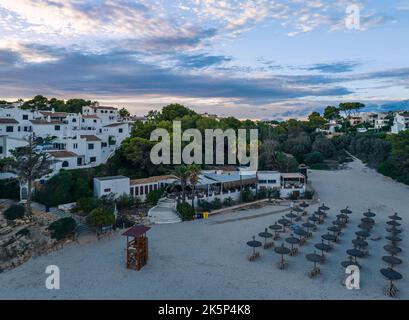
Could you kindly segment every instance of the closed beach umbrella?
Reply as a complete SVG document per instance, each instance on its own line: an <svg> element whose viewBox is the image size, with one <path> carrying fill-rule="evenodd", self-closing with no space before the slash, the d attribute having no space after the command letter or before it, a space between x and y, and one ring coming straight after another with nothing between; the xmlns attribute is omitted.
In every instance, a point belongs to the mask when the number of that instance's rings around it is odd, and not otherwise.
<svg viewBox="0 0 409 320"><path fill-rule="evenodd" d="M392 220L399 221L403 219L399 216L398 215L396 212L394 215L388 217Z"/></svg>
<svg viewBox="0 0 409 320"><path fill-rule="evenodd" d="M277 222L273 225L269 226L269 227L273 232L274 230L275 236L275 240L281 239L280 238L279 232L284 228L281 225L277 224Z"/></svg>
<svg viewBox="0 0 409 320"><path fill-rule="evenodd" d="M402 249L396 246L392 245L386 245L383 247L385 251L389 252L392 256L394 256L398 254L402 251Z"/></svg>
<svg viewBox="0 0 409 320"><path fill-rule="evenodd" d="M382 260L389 264L392 269L395 265L400 265L402 262L402 260L394 256L384 256L383 255Z"/></svg>
<svg viewBox="0 0 409 320"><path fill-rule="evenodd" d="M322 256L319 255L314 252L315 253L308 254L306 255L306 259L309 261L314 263L314 270L316 270L316 264L318 263L322 263L323 261L323 260Z"/></svg>
<svg viewBox="0 0 409 320"><path fill-rule="evenodd" d="M363 213L364 216L370 218L372 218L376 216L376 214L370 211L372 210L368 209L368 211Z"/></svg>

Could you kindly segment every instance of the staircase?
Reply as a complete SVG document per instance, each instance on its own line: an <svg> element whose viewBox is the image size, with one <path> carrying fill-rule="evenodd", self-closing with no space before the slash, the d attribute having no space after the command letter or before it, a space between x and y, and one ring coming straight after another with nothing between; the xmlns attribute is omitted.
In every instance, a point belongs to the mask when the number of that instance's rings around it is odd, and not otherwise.
<svg viewBox="0 0 409 320"><path fill-rule="evenodd" d="M182 222L176 210L177 202L173 199L163 198L158 201L158 205L149 210L148 217L151 223L158 224L164 224L177 223Z"/></svg>

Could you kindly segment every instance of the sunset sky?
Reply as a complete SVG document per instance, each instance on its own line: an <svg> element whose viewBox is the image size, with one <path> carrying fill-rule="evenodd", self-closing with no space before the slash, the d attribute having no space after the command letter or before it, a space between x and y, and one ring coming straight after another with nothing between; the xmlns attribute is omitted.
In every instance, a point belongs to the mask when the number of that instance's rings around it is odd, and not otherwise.
<svg viewBox="0 0 409 320"><path fill-rule="evenodd" d="M35 0L0 0L0 99L30 98L38 94L63 98L81 97L116 106L127 106L132 113L141 115L152 109L175 101L200 111L253 119L302 117L314 110L320 110L327 105L352 100L372 104L378 104L409 99L409 1L286 0L281 1L261 0L188 0L182 1L160 0L125 1ZM345 26L346 10L352 3L360 7L360 30L350 30Z"/></svg>

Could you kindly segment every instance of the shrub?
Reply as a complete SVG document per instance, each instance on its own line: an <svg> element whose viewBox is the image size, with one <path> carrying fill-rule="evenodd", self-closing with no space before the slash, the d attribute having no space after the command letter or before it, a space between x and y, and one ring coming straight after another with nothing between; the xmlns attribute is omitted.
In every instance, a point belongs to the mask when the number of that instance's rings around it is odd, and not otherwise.
<svg viewBox="0 0 409 320"><path fill-rule="evenodd" d="M9 208L5 210L3 214L6 219L9 220L23 219L25 213L25 209L24 206L20 205L12 204Z"/></svg>
<svg viewBox="0 0 409 320"><path fill-rule="evenodd" d="M165 191L163 188L161 189L155 190L151 192L148 194L146 199L147 203L154 206L155 205L157 205L158 201L162 198Z"/></svg>
<svg viewBox="0 0 409 320"><path fill-rule="evenodd" d="M213 204L207 201L203 200L199 200L198 204L200 208L204 211L208 212L212 210L213 210Z"/></svg>
<svg viewBox="0 0 409 320"><path fill-rule="evenodd" d="M279 199L281 195L280 192L280 190L278 189L272 189L271 193L271 197L268 198L271 199Z"/></svg>
<svg viewBox="0 0 409 320"><path fill-rule="evenodd" d="M133 222L129 220L126 216L121 216L116 220L115 224L117 228L123 228L121 227L129 228L133 226L134 224Z"/></svg>
<svg viewBox="0 0 409 320"><path fill-rule="evenodd" d="M223 205L229 207L230 205L231 207L233 203L233 199L230 197L229 197L225 199L224 198Z"/></svg>
<svg viewBox="0 0 409 320"><path fill-rule="evenodd" d="M124 194L122 195L116 199L117 209L120 210L131 208L134 204L134 198L126 194Z"/></svg>
<svg viewBox="0 0 409 320"><path fill-rule="evenodd" d="M94 197L85 197L87 198L82 198L77 201L76 209L82 211L87 214L91 212L91 211L99 206L100 206L100 201L98 198Z"/></svg>
<svg viewBox="0 0 409 320"><path fill-rule="evenodd" d="M310 153L309 153L305 155L304 160L307 165L311 165L321 163L324 161L324 158L321 152L317 151L315 151Z"/></svg>
<svg viewBox="0 0 409 320"><path fill-rule="evenodd" d="M112 211L104 207L98 207L100 208L93 209L87 218L87 222L91 225L95 227L98 227L115 224L115 216Z"/></svg>
<svg viewBox="0 0 409 320"><path fill-rule="evenodd" d="M222 207L222 203L220 199L218 198L216 198L212 203L213 208L214 210L221 209Z"/></svg>
<svg viewBox="0 0 409 320"><path fill-rule="evenodd" d="M257 198L260 199L264 199L268 198L268 193L269 191L267 189L263 188L264 189L259 189L257 193Z"/></svg>
<svg viewBox="0 0 409 320"><path fill-rule="evenodd" d="M253 193L250 189L246 189L242 191L241 197L243 202L250 202L254 201L255 197Z"/></svg>
<svg viewBox="0 0 409 320"><path fill-rule="evenodd" d="M73 218L67 217L69 218L63 218L56 221L51 224L48 228L51 232L51 237L55 239L60 240L65 238L73 234L75 230L76 226L76 222Z"/></svg>
<svg viewBox="0 0 409 320"><path fill-rule="evenodd" d="M19 183L17 179L6 179L4 180L0 180L0 199L7 199L18 200L20 197L20 188Z"/></svg>
<svg viewBox="0 0 409 320"><path fill-rule="evenodd" d="M189 203L185 202L183 203L179 203L177 207L177 210L179 214L183 221L187 221L192 220L195 214L195 211Z"/></svg>

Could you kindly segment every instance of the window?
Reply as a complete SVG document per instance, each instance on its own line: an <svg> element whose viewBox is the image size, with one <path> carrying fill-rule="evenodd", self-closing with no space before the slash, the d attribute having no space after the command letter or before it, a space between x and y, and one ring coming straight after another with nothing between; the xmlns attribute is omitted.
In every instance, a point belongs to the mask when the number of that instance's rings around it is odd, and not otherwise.
<svg viewBox="0 0 409 320"><path fill-rule="evenodd" d="M78 149L78 144L76 143L73 144L73 149Z"/></svg>
<svg viewBox="0 0 409 320"><path fill-rule="evenodd" d="M65 168L69 167L69 162L68 161L64 161L62 164L62 167Z"/></svg>
<svg viewBox="0 0 409 320"><path fill-rule="evenodd" d="M28 115L23 115L22 119L24 120L28 120Z"/></svg>
<svg viewBox="0 0 409 320"><path fill-rule="evenodd" d="M105 190L104 188L104 193L110 193L111 191L111 189L110 188L106 188Z"/></svg>
<svg viewBox="0 0 409 320"><path fill-rule="evenodd" d="M76 123L77 121L76 117L75 119L74 117L72 120L73 123Z"/></svg>
<svg viewBox="0 0 409 320"><path fill-rule="evenodd" d="M267 180L259 180L259 183L262 184L266 184L267 182Z"/></svg>
<svg viewBox="0 0 409 320"><path fill-rule="evenodd" d="M77 158L77 166L81 166L82 164L82 158Z"/></svg>
<svg viewBox="0 0 409 320"><path fill-rule="evenodd" d="M149 192L152 192L153 190L153 186L151 185L149 185Z"/></svg>
<svg viewBox="0 0 409 320"><path fill-rule="evenodd" d="M3 154L3 148L4 147L0 146L0 154Z"/></svg>
<svg viewBox="0 0 409 320"><path fill-rule="evenodd" d="M158 189L158 185L156 183L154 186L154 190L157 190Z"/></svg>
<svg viewBox="0 0 409 320"><path fill-rule="evenodd" d="M139 187L135 187L135 196L138 196L139 194Z"/></svg>
<svg viewBox="0 0 409 320"><path fill-rule="evenodd" d="M94 123L97 123L97 120L93 120Z"/></svg>
<svg viewBox="0 0 409 320"><path fill-rule="evenodd" d="M14 130L13 126L7 126L6 128L6 132L13 132Z"/></svg>
<svg viewBox="0 0 409 320"><path fill-rule="evenodd" d="M60 125L56 125L55 127L55 131L60 131L61 128Z"/></svg>
<svg viewBox="0 0 409 320"><path fill-rule="evenodd" d="M101 145L103 148L107 147L107 143L106 142L102 142Z"/></svg>
<svg viewBox="0 0 409 320"><path fill-rule="evenodd" d="M90 157L90 161L91 163L95 163L96 161L96 157Z"/></svg>
<svg viewBox="0 0 409 320"><path fill-rule="evenodd" d="M111 115L113 112L114 111L110 111Z"/></svg>
<svg viewBox="0 0 409 320"><path fill-rule="evenodd" d="M134 189L132 186L130 189L130 195L133 196L134 196Z"/></svg>
<svg viewBox="0 0 409 320"><path fill-rule="evenodd" d="M94 149L94 145L95 144L91 143L89 144L88 145L88 150L93 150Z"/></svg>
<svg viewBox="0 0 409 320"><path fill-rule="evenodd" d="M140 195L141 195L145 194L143 193L144 189L143 191L143 186L140 186Z"/></svg>
<svg viewBox="0 0 409 320"><path fill-rule="evenodd" d="M21 130L21 127L19 125L18 127L18 132L22 131Z"/></svg>
<svg viewBox="0 0 409 320"><path fill-rule="evenodd" d="M121 128L119 128L119 133L123 133L123 129Z"/></svg>
<svg viewBox="0 0 409 320"><path fill-rule="evenodd" d="M24 127L24 132L25 132L29 131L29 127L25 126Z"/></svg>
<svg viewBox="0 0 409 320"><path fill-rule="evenodd" d="M145 194L148 194L149 192L148 185L146 185L145 188Z"/></svg>
<svg viewBox="0 0 409 320"><path fill-rule="evenodd" d="M278 182L275 180L268 180L268 184L275 184Z"/></svg>

